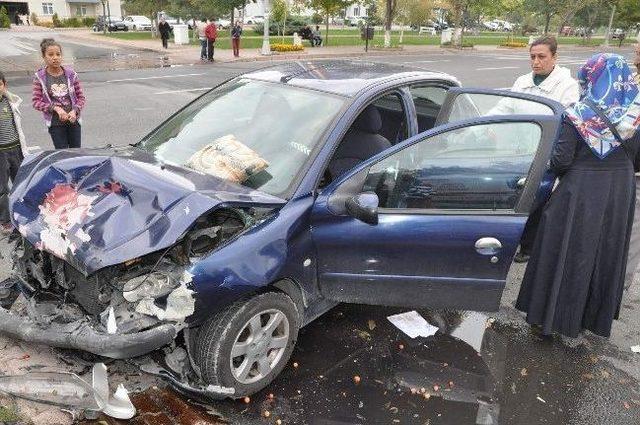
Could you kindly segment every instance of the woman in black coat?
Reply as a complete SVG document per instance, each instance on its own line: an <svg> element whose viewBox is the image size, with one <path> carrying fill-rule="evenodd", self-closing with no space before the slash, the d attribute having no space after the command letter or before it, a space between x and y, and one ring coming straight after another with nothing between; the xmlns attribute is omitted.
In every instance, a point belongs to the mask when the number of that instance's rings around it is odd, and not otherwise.
<svg viewBox="0 0 640 425"><path fill-rule="evenodd" d="M168 40L170 36L171 28L169 24L166 21L164 17L162 17L158 26L158 31L159 31L162 42L163 47L166 49L168 48Z"/></svg>
<svg viewBox="0 0 640 425"><path fill-rule="evenodd" d="M560 176L560 182L544 209L531 258L528 265L516 304L517 308L527 313L527 322L541 326L543 334L555 332L575 338L584 328L607 338L610 334L613 319L617 319L621 303L630 232L633 221L635 197L635 158L640 146L640 134L637 130L640 123L640 94L629 67L620 55L599 54L593 56L580 70L578 75L583 93L580 101L566 111L560 138L552 153L551 168Z"/></svg>

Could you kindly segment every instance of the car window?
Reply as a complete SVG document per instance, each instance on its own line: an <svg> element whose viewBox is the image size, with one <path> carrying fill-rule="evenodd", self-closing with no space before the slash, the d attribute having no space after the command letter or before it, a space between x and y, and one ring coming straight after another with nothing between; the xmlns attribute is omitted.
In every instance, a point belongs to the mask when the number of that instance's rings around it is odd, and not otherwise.
<svg viewBox="0 0 640 425"><path fill-rule="evenodd" d="M527 176L541 138L541 129L537 124L529 122L495 123L470 126L436 135L412 145L384 159L370 168L363 190L377 192L381 208L401 209L405 208L471 210L477 209L510 210L514 208L521 194Z"/></svg>
<svg viewBox="0 0 640 425"><path fill-rule="evenodd" d="M307 162L311 160L323 133L342 108L346 100L339 96L278 84L240 78L231 81L213 90L180 111L142 141L138 146L153 153L160 161L185 167L267 192L274 195L284 196Z"/></svg>
<svg viewBox="0 0 640 425"><path fill-rule="evenodd" d="M378 133L386 138L393 144L405 140L408 136L408 127L406 114L403 102L401 96L396 93L391 93L380 98L373 102L380 113L382 121L382 126Z"/></svg>
<svg viewBox="0 0 640 425"><path fill-rule="evenodd" d="M489 94L463 93L456 96L453 102L447 122L453 122L482 116L499 115L525 114L542 115L554 115L553 109L543 103L531 100L515 98L497 94Z"/></svg>
<svg viewBox="0 0 640 425"><path fill-rule="evenodd" d="M415 106L419 133L426 131L434 127L438 114L443 104L447 94L448 88L441 86L413 86L409 88Z"/></svg>

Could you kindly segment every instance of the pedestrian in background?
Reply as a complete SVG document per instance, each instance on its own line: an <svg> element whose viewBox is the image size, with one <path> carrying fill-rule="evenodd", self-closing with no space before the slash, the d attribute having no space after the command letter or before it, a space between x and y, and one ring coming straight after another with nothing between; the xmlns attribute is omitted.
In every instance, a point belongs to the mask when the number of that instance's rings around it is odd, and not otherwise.
<svg viewBox="0 0 640 425"><path fill-rule="evenodd" d="M13 182L16 176L19 167L27 151L24 134L21 125L21 114L19 109L22 99L16 95L9 92L6 79L3 73L0 71L0 230L4 233L11 233L13 229L10 219L8 198L9 194L9 181Z"/></svg>
<svg viewBox="0 0 640 425"><path fill-rule="evenodd" d="M217 36L217 26L215 23L215 19L213 16L205 29L205 34L207 41L207 60L212 63L214 60L213 55L214 57L214 44L216 40Z"/></svg>
<svg viewBox="0 0 640 425"><path fill-rule="evenodd" d="M205 18L200 18L195 27L196 36L197 36L200 42L201 48L200 59L203 61L207 59L207 40L205 32L207 25Z"/></svg>
<svg viewBox="0 0 640 425"><path fill-rule="evenodd" d="M162 46L166 49L168 48L168 40L170 36L171 28L169 24L166 21L164 17L160 17L160 22L158 26L158 31L159 31L162 42Z"/></svg>
<svg viewBox="0 0 640 425"><path fill-rule="evenodd" d="M530 56L530 64L532 71L517 78L510 91L536 95L557 101L567 108L579 100L579 86L576 80L571 77L570 69L557 65L557 40L552 36L543 36L532 43L529 50ZM526 225L520 243L520 249L513 260L520 263L528 261L532 250L538 224L542 210L542 205L532 212ZM517 109L524 103L513 101L500 102L497 107L492 109L491 114L509 114L528 113Z"/></svg>
<svg viewBox="0 0 640 425"><path fill-rule="evenodd" d="M323 40L321 34L320 28L317 24L315 28L315 29L312 33L312 44L315 46L321 46Z"/></svg>
<svg viewBox="0 0 640 425"><path fill-rule="evenodd" d="M240 38L242 34L242 26L240 22L236 21L231 31L232 43L233 53L234 57L239 57L240 39Z"/></svg>
<svg viewBox="0 0 640 425"><path fill-rule="evenodd" d="M634 220L631 233L629 245L629 251L627 261L627 265L625 277L625 289L629 288L633 282L637 270L640 263L640 196L637 195L640 191L640 174L636 173L636 196ZM640 84L640 43L635 46L634 66L636 67L636 71L634 74L634 78L637 84Z"/></svg>
<svg viewBox="0 0 640 425"><path fill-rule="evenodd" d="M541 326L543 335L557 332L569 337L576 337L584 328L607 338L610 334L613 320L618 318L624 285L624 277L634 212L635 186L634 170L637 165L637 155L640 145L639 121L640 109L640 92L624 57L612 54L598 54L590 58L577 75L583 92L580 101L567 109L560 137L553 149L550 168L562 177L546 205L542 214L532 253L515 306L527 314L527 323Z"/></svg>
<svg viewBox="0 0 640 425"><path fill-rule="evenodd" d="M35 109L43 113L44 118L54 145L56 149L77 148L81 147L81 127L80 114L85 104L85 98L76 72L68 66L62 67L62 49L59 43L50 37L41 42L40 47L45 66L36 72L33 84L32 104Z"/></svg>

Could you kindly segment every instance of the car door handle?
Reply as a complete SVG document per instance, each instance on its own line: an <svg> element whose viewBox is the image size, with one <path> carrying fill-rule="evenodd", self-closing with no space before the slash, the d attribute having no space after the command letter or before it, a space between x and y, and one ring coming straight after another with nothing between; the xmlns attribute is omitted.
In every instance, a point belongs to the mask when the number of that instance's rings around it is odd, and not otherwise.
<svg viewBox="0 0 640 425"><path fill-rule="evenodd" d="M484 237L477 240L475 244L475 248L478 253L484 255L493 255L498 253L502 248L502 244L498 239L491 237Z"/></svg>
<svg viewBox="0 0 640 425"><path fill-rule="evenodd" d="M516 183L518 188L523 188L525 186L526 182L526 177L522 177Z"/></svg>

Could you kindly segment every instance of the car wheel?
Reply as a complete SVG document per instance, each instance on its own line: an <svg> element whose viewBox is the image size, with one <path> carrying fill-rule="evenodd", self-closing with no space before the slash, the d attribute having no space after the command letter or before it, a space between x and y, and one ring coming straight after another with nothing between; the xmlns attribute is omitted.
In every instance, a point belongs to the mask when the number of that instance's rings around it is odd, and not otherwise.
<svg viewBox="0 0 640 425"><path fill-rule="evenodd" d="M126 31L124 32L128 31L128 27L126 26L124 26L123 29L123 31Z"/></svg>
<svg viewBox="0 0 640 425"><path fill-rule="evenodd" d="M296 342L300 321L300 316L296 305L290 297L280 292L266 292L236 303L232 305L207 321L199 330L196 341L195 358L205 383L235 388L234 398L250 395L264 388L282 371L288 361Z"/></svg>
<svg viewBox="0 0 640 425"><path fill-rule="evenodd" d="M137 26L135 25L133 25L132 29L135 31L137 31Z"/></svg>

